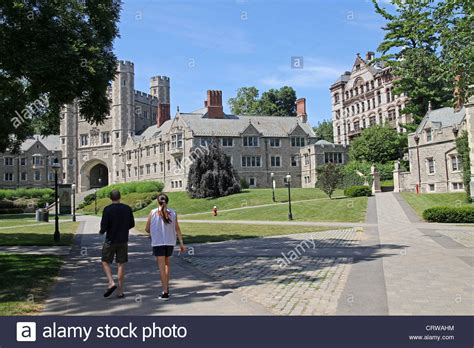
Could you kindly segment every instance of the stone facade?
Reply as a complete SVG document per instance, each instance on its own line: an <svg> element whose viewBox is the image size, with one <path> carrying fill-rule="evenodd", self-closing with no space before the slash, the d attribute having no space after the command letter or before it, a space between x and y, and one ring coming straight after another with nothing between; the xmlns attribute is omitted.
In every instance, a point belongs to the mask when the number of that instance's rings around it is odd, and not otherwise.
<svg viewBox="0 0 474 348"><path fill-rule="evenodd" d="M63 180L68 183L77 183L78 191L85 191L93 188L97 188L117 181L113 175L115 169L120 167L119 156L129 137L141 132L156 123L158 104L160 102L169 104L169 78L162 76L152 77L150 81L150 94L134 90L134 63L126 61L120 61L117 70L117 74L108 91L111 102L111 109L110 114L101 125L91 125L80 116L77 105L69 105L64 108L60 128L63 174Z"/></svg>
<svg viewBox="0 0 474 348"><path fill-rule="evenodd" d="M314 144L312 144L300 149L302 184L302 188L314 188L317 180L317 175L316 171L319 166L329 163L341 164L345 164L349 161L348 146L340 144L334 144L321 139Z"/></svg>
<svg viewBox="0 0 474 348"><path fill-rule="evenodd" d="M400 110L404 107L407 97L403 95L398 96L393 94L393 82L394 78L391 73L391 68L384 66L381 62L371 63L374 58L374 52L368 52L365 61L358 53L351 72L347 71L330 87L332 102L332 118L335 144L349 144L351 139L359 135L363 129L376 124L382 125L387 124L402 133L404 129L401 125L411 122L411 118L401 114Z"/></svg>
<svg viewBox="0 0 474 348"><path fill-rule="evenodd" d="M456 151L456 138L466 127L465 116L467 112L464 108L457 112L450 108L442 108L435 110L429 110L415 132L408 135L408 156L410 168L408 172L402 172L398 166L394 169L394 188L395 192L406 191L417 191L430 193L435 192L458 192L464 190L461 158Z"/></svg>
<svg viewBox="0 0 474 348"><path fill-rule="evenodd" d="M111 112L102 125L91 125L80 117L77 105L69 105L64 108L61 124L61 145L64 183L76 183L80 192L114 183L145 180L158 180L164 182L167 191L186 190L189 166L193 157L203 151L211 141L218 141L231 160L238 175L246 180L251 187L271 187L271 173L274 173L277 186L283 186L285 176L290 172L295 186L301 186L300 149L315 142L314 132L308 123L304 98L297 100L297 116L280 117L262 116L241 116L224 114L221 91L208 91L203 107L193 112L177 112L173 119L170 115L170 79L163 76L151 77L150 94L134 91L134 65L130 62L120 61L118 68L118 73L110 88Z"/></svg>
<svg viewBox="0 0 474 348"><path fill-rule="evenodd" d="M51 167L55 158L61 159L62 155L59 144L60 144L59 137L55 136L44 137L34 136L23 143L18 153L7 152L0 154L0 188L5 188L32 187L44 188L54 186L54 169ZM59 169L58 176L59 181L61 183L62 173Z"/></svg>
<svg viewBox="0 0 474 348"><path fill-rule="evenodd" d="M471 197L474 198L474 96L471 96L468 101L466 105L466 127L468 131L468 137L470 153L469 158L470 156L471 174L470 187Z"/></svg>

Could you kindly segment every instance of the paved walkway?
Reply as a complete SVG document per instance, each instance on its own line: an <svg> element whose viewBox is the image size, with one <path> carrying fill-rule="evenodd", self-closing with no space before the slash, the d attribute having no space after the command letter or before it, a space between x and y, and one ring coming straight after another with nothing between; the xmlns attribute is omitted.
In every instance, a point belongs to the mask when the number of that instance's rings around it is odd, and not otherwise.
<svg viewBox="0 0 474 348"><path fill-rule="evenodd" d="M474 277L472 261L474 250L468 245L464 245L445 235L439 233L431 228L425 229L414 226L397 199L397 195L392 193L376 194L376 198L380 241L382 245L382 252L386 252L384 245L397 244L404 247L397 254L383 258L383 266L389 313L393 315L458 315L462 314L469 315L474 314L473 288L474 282ZM453 236L469 232L451 232ZM474 234L471 229L469 241L474 238Z"/></svg>
<svg viewBox="0 0 474 348"><path fill-rule="evenodd" d="M144 237L133 233L130 244L130 261L127 267L127 299L102 298L106 280L100 266L100 249L103 237L97 234L99 218L82 215L83 230L62 271L59 281L46 305L44 314L77 314L100 315L121 314L144 315L220 314L239 315L267 314L280 315L424 315L473 314L473 261L474 229L468 226L456 226L444 224L430 224L422 222L398 195L393 193L381 193L369 199L366 223L340 223L190 220L196 223L205 223L217 229L220 224L260 224L313 226L335 226L335 230L302 234L191 245L188 254L174 257L172 265L172 301L161 303L156 298L160 290L158 272L149 251L149 241Z"/></svg>
<svg viewBox="0 0 474 348"><path fill-rule="evenodd" d="M60 276L49 299L45 302L44 315L178 315L204 315L208 314L239 315L262 315L269 314L268 310L253 301L243 301L241 297L234 294L232 290L213 280L208 276L191 267L178 257L173 257L172 270L172 280L170 286L173 300L168 302L161 302L156 298L161 292L159 285L159 275L154 259L151 255L149 240L143 236L135 234L130 235L129 254L130 261L127 265L125 299L118 299L113 296L105 300L102 295L106 287L106 281L100 263L100 254L103 236L98 235L99 225L99 218L91 216L82 216L77 219L85 222L83 229L78 235L77 242L61 271Z"/></svg>

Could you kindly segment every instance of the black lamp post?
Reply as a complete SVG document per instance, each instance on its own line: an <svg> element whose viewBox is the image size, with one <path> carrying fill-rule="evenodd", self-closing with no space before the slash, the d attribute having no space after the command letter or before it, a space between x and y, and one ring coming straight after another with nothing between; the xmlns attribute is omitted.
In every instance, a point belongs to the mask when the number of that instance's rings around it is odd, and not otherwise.
<svg viewBox="0 0 474 348"><path fill-rule="evenodd" d="M55 242L60 240L59 221L59 214L58 193L58 172L60 168L60 164L58 158L56 157L53 162L52 167L54 169L55 177L54 176L55 182L55 225L54 238Z"/></svg>
<svg viewBox="0 0 474 348"><path fill-rule="evenodd" d="M294 219L293 218L291 206L291 175L288 173L286 177L286 180L288 188L288 193L289 211L288 218L290 221Z"/></svg>
<svg viewBox="0 0 474 348"><path fill-rule="evenodd" d="M72 193L72 221L75 222L76 220L76 216L75 212L76 208L75 199L75 195L76 185L74 184L71 185Z"/></svg>
<svg viewBox="0 0 474 348"><path fill-rule="evenodd" d="M94 192L94 211L96 215L97 213L97 189L95 189Z"/></svg>
<svg viewBox="0 0 474 348"><path fill-rule="evenodd" d="M274 174L272 171L271 175L271 179L272 191L272 200L273 202L277 201L275 199L275 185Z"/></svg>

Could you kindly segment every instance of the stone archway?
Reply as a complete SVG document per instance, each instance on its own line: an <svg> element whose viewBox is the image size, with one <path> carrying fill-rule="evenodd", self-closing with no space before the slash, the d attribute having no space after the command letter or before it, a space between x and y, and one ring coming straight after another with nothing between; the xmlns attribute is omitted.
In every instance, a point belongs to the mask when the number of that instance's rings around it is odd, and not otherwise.
<svg viewBox="0 0 474 348"><path fill-rule="evenodd" d="M87 162L82 166L80 173L80 182L81 192L87 191L91 189L97 189L109 185L109 171L107 165L101 160L94 159Z"/></svg>
<svg viewBox="0 0 474 348"><path fill-rule="evenodd" d="M89 179L90 187L91 189L96 188L100 188L108 185L108 170L106 166L103 164L99 163L92 167L89 174Z"/></svg>

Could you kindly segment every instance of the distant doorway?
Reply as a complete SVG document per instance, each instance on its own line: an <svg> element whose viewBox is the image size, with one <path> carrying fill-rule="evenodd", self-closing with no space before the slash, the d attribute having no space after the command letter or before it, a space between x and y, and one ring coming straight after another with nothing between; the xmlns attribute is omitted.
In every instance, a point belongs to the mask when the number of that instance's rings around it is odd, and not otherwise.
<svg viewBox="0 0 474 348"><path fill-rule="evenodd" d="M106 166L100 163L95 165L95 166L91 168L89 176L90 185L90 189L99 188L103 187L108 185L108 170Z"/></svg>

